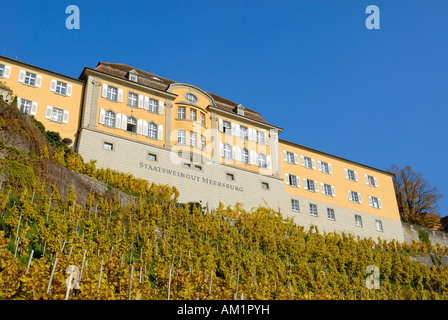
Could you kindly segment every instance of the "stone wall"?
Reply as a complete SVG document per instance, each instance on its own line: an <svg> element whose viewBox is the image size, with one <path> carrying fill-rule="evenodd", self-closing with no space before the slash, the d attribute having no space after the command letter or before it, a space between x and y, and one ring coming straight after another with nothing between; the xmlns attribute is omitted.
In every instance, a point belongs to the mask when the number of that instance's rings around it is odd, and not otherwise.
<svg viewBox="0 0 448 320"><path fill-rule="evenodd" d="M404 241L411 243L413 239L416 242L420 241L419 236L419 230L422 230L429 234L429 239L433 245L438 243L443 246L448 246L448 233L443 232L430 229L415 225L410 224L408 223L402 222L402 225L404 237Z"/></svg>

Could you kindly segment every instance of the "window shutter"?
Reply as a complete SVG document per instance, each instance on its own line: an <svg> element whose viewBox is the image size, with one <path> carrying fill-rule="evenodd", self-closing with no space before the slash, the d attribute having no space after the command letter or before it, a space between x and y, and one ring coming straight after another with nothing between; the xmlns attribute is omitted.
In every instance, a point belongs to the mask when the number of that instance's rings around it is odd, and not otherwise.
<svg viewBox="0 0 448 320"><path fill-rule="evenodd" d="M236 134L234 135L239 136L240 136L241 132L241 128L240 124L236 124Z"/></svg>
<svg viewBox="0 0 448 320"><path fill-rule="evenodd" d="M231 133L232 135L236 135L236 127L235 123L232 122L231 125Z"/></svg>
<svg viewBox="0 0 448 320"><path fill-rule="evenodd" d="M163 140L163 125L159 125L158 128L157 138L160 140Z"/></svg>
<svg viewBox="0 0 448 320"><path fill-rule="evenodd" d="M324 184L322 183L320 184L321 188L321 192L324 193L325 193Z"/></svg>
<svg viewBox="0 0 448 320"><path fill-rule="evenodd" d="M119 88L118 87L118 91L117 100L118 102L122 102L123 100L123 89Z"/></svg>
<svg viewBox="0 0 448 320"><path fill-rule="evenodd" d="M52 112L53 108L52 106L47 106L46 111L45 118L50 119L51 119Z"/></svg>
<svg viewBox="0 0 448 320"><path fill-rule="evenodd" d="M123 114L122 113L121 120L121 129L126 131L127 129L127 116Z"/></svg>
<svg viewBox="0 0 448 320"><path fill-rule="evenodd" d="M369 201L369 205L372 206L373 206L372 197L370 196L368 196Z"/></svg>
<svg viewBox="0 0 448 320"><path fill-rule="evenodd" d="M331 187L332 196L335 197L336 196L335 192L335 188L336 187L332 186Z"/></svg>
<svg viewBox="0 0 448 320"><path fill-rule="evenodd" d="M363 203L362 202L361 194L359 192L358 195L359 203Z"/></svg>
<svg viewBox="0 0 448 320"><path fill-rule="evenodd" d="M99 118L99 122L100 124L104 124L105 122L105 110L102 108L100 108Z"/></svg>
<svg viewBox="0 0 448 320"><path fill-rule="evenodd" d="M17 97L17 107L20 111L21 105L21 98L19 97Z"/></svg>
<svg viewBox="0 0 448 320"><path fill-rule="evenodd" d="M354 171L355 179L355 181L358 181L358 175L356 171Z"/></svg>
<svg viewBox="0 0 448 320"><path fill-rule="evenodd" d="M142 134L142 132L143 120L141 119L140 118L137 122L137 134Z"/></svg>
<svg viewBox="0 0 448 320"><path fill-rule="evenodd" d="M25 70L21 70L19 71L18 82L19 82L23 83L25 78L26 71Z"/></svg>
<svg viewBox="0 0 448 320"><path fill-rule="evenodd" d="M315 160L313 159L311 159L312 165L312 169L313 169L317 168L315 166Z"/></svg>
<svg viewBox="0 0 448 320"><path fill-rule="evenodd" d="M286 161L287 161L287 151L285 150L283 150L283 160Z"/></svg>
<svg viewBox="0 0 448 320"><path fill-rule="evenodd" d="M348 193L348 197L350 201L353 201L351 192L349 189Z"/></svg>
<svg viewBox="0 0 448 320"><path fill-rule="evenodd" d="M254 151L254 160L255 160L254 162L256 166L259 166L259 160L258 153Z"/></svg>
<svg viewBox="0 0 448 320"><path fill-rule="evenodd" d="M328 169L330 174L332 174L332 168L331 164L328 163Z"/></svg>
<svg viewBox="0 0 448 320"><path fill-rule="evenodd" d="M237 160L241 162L242 162L242 149L239 147L237 147Z"/></svg>
<svg viewBox="0 0 448 320"><path fill-rule="evenodd" d="M144 96L140 94L138 96L138 106L139 108L143 108L144 100Z"/></svg>
<svg viewBox="0 0 448 320"><path fill-rule="evenodd" d="M218 119L218 128L220 132L223 132L223 121L222 119Z"/></svg>
<svg viewBox="0 0 448 320"><path fill-rule="evenodd" d="M116 128L120 129L121 127L121 123L122 115L123 114L119 113L116 115L115 124Z"/></svg>
<svg viewBox="0 0 448 320"><path fill-rule="evenodd" d="M159 100L158 103L158 112L159 114L163 114L164 112L164 102L163 100Z"/></svg>
<svg viewBox="0 0 448 320"><path fill-rule="evenodd" d="M50 91L55 92L57 81L55 79L51 79L50 87Z"/></svg>
<svg viewBox="0 0 448 320"><path fill-rule="evenodd" d="M368 177L368 175L367 174L363 175L365 176L365 183L368 184L369 184Z"/></svg>
<svg viewBox="0 0 448 320"><path fill-rule="evenodd" d="M269 156L266 156L266 161L267 169L271 169L271 156L267 155Z"/></svg>
<svg viewBox="0 0 448 320"><path fill-rule="evenodd" d="M297 164L298 164L298 155L294 153L294 163Z"/></svg>
<svg viewBox="0 0 448 320"><path fill-rule="evenodd" d="M42 77L41 75L37 75L36 77L36 81L35 86L40 88L41 86L42 81Z"/></svg>
<svg viewBox="0 0 448 320"><path fill-rule="evenodd" d="M103 84L102 89L102 97L107 98L108 84Z"/></svg>
<svg viewBox="0 0 448 320"><path fill-rule="evenodd" d="M143 121L142 128L142 135L147 136L148 136L148 123L147 121Z"/></svg>
<svg viewBox="0 0 448 320"><path fill-rule="evenodd" d="M72 92L72 86L71 84L67 84L66 96L71 96Z"/></svg>
<svg viewBox="0 0 448 320"><path fill-rule="evenodd" d="M222 158L224 155L224 146L222 142L219 142L219 153Z"/></svg>
<svg viewBox="0 0 448 320"><path fill-rule="evenodd" d="M236 146L233 146L232 149L232 154L233 160L237 160L237 155Z"/></svg>
<svg viewBox="0 0 448 320"><path fill-rule="evenodd" d="M304 166L305 166L304 156L302 154L300 157L301 161L301 165Z"/></svg>
<svg viewBox="0 0 448 320"><path fill-rule="evenodd" d="M63 114L63 118L62 122L66 124L68 123L69 115L69 111L64 111Z"/></svg>
<svg viewBox="0 0 448 320"><path fill-rule="evenodd" d="M374 177L374 181L375 187L378 187L377 178Z"/></svg>
<svg viewBox="0 0 448 320"><path fill-rule="evenodd" d="M269 145L269 136L268 132L265 132L265 145Z"/></svg>
<svg viewBox="0 0 448 320"><path fill-rule="evenodd" d="M308 188L307 179L305 178L303 178L303 183L305 191L306 190L308 190Z"/></svg>
<svg viewBox="0 0 448 320"><path fill-rule="evenodd" d="M378 198L378 205L381 210L382 208L382 203L380 198Z"/></svg>
<svg viewBox="0 0 448 320"><path fill-rule="evenodd" d="M300 178L301 177L297 176L296 175L297 187L300 187L301 185Z"/></svg>
<svg viewBox="0 0 448 320"><path fill-rule="evenodd" d="M30 113L32 115L36 115L37 111L38 103L36 102L32 102Z"/></svg>
<svg viewBox="0 0 448 320"><path fill-rule="evenodd" d="M285 173L285 182L288 186L290 184L289 181L289 174Z"/></svg>
<svg viewBox="0 0 448 320"><path fill-rule="evenodd" d="M315 192L318 192L319 188L318 183L317 181L314 181Z"/></svg>
<svg viewBox="0 0 448 320"><path fill-rule="evenodd" d="M143 108L146 110L149 110L149 98L148 96L144 96L144 104Z"/></svg>
<svg viewBox="0 0 448 320"><path fill-rule="evenodd" d="M345 176L348 180L349 177L348 176L348 170L345 168L344 167Z"/></svg>
<svg viewBox="0 0 448 320"><path fill-rule="evenodd" d="M8 79L10 77L11 67L7 65L5 65L4 75L3 76Z"/></svg>
<svg viewBox="0 0 448 320"><path fill-rule="evenodd" d="M253 141L254 140L253 137L253 130L252 128L248 128L248 139L249 141Z"/></svg>
<svg viewBox="0 0 448 320"><path fill-rule="evenodd" d="M322 164L320 160L318 160L318 170L321 171L322 171Z"/></svg>

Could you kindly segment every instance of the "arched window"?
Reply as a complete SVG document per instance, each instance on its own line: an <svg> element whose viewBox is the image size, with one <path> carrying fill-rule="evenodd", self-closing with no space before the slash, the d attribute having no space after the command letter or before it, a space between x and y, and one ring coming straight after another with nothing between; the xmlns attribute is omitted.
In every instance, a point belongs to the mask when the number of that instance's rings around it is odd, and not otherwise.
<svg viewBox="0 0 448 320"><path fill-rule="evenodd" d="M157 138L157 134L158 128L156 124L152 122L151 121L148 125L148 137L156 139Z"/></svg>
<svg viewBox="0 0 448 320"><path fill-rule="evenodd" d="M111 111L106 111L105 116L105 120L104 124L107 126L114 127L115 125L115 113Z"/></svg>
<svg viewBox="0 0 448 320"><path fill-rule="evenodd" d="M246 164L250 163L249 162L249 151L247 149L243 149L242 152L242 162Z"/></svg>
<svg viewBox="0 0 448 320"><path fill-rule="evenodd" d="M225 145L224 143L224 157L228 159L232 159L232 146L230 144L226 143Z"/></svg>
<svg viewBox="0 0 448 320"><path fill-rule="evenodd" d="M266 166L266 157L263 153L259 153L258 155L258 159L259 167L264 168L266 168L267 164Z"/></svg>
<svg viewBox="0 0 448 320"><path fill-rule="evenodd" d="M136 131L137 124L137 120L133 117L128 117L127 120L127 131L135 133Z"/></svg>

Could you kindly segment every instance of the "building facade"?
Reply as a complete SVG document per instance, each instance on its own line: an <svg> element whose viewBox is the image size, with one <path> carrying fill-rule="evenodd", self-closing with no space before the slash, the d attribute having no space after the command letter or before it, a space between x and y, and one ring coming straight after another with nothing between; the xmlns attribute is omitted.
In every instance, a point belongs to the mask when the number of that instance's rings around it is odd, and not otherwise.
<svg viewBox="0 0 448 320"><path fill-rule="evenodd" d="M199 202L210 210L221 203L228 205L242 204L246 210L260 206L267 206L281 211L284 216L292 217L296 223L307 228L313 225L326 232L344 232L358 236L403 241L403 234L390 173L287 141L278 138L283 129L264 120L258 112L189 84L176 82L127 65L101 62L94 68L84 68L78 80L62 76L8 59L0 59L0 65L8 63L11 69L6 83L17 97L37 102L39 111L43 105L68 111L70 115L65 127L58 127L61 123L47 118L48 112L31 112L51 130L61 132L61 136L74 137L77 152L87 161L96 159L98 167L115 169L157 183L173 185L180 191L180 202ZM21 71L43 75L39 89L48 91L31 96L19 80ZM64 80L71 88L71 94L64 104L55 98L61 98L52 89L54 79L57 85Z"/></svg>

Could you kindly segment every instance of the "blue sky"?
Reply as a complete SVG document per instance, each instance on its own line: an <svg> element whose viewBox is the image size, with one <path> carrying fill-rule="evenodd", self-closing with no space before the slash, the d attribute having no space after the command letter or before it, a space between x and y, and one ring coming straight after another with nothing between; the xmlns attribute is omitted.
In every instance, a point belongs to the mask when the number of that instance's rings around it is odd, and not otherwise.
<svg viewBox="0 0 448 320"><path fill-rule="evenodd" d="M0 24L3 31L0 54L77 78L85 66L94 68L99 61L124 63L176 81L189 83L258 111L267 121L284 129L280 138L384 170L395 164L401 167L410 166L446 196L438 202L441 216L448 216L448 147L448 132L446 124L448 117L448 26L446 22L447 0L368 0L338 0L254 1L248 0L190 1L40 1L2 0L4 11ZM376 4L380 10L380 30L368 30L365 26L366 6ZM65 25L67 5L78 5L80 12L80 30L68 30Z"/></svg>

